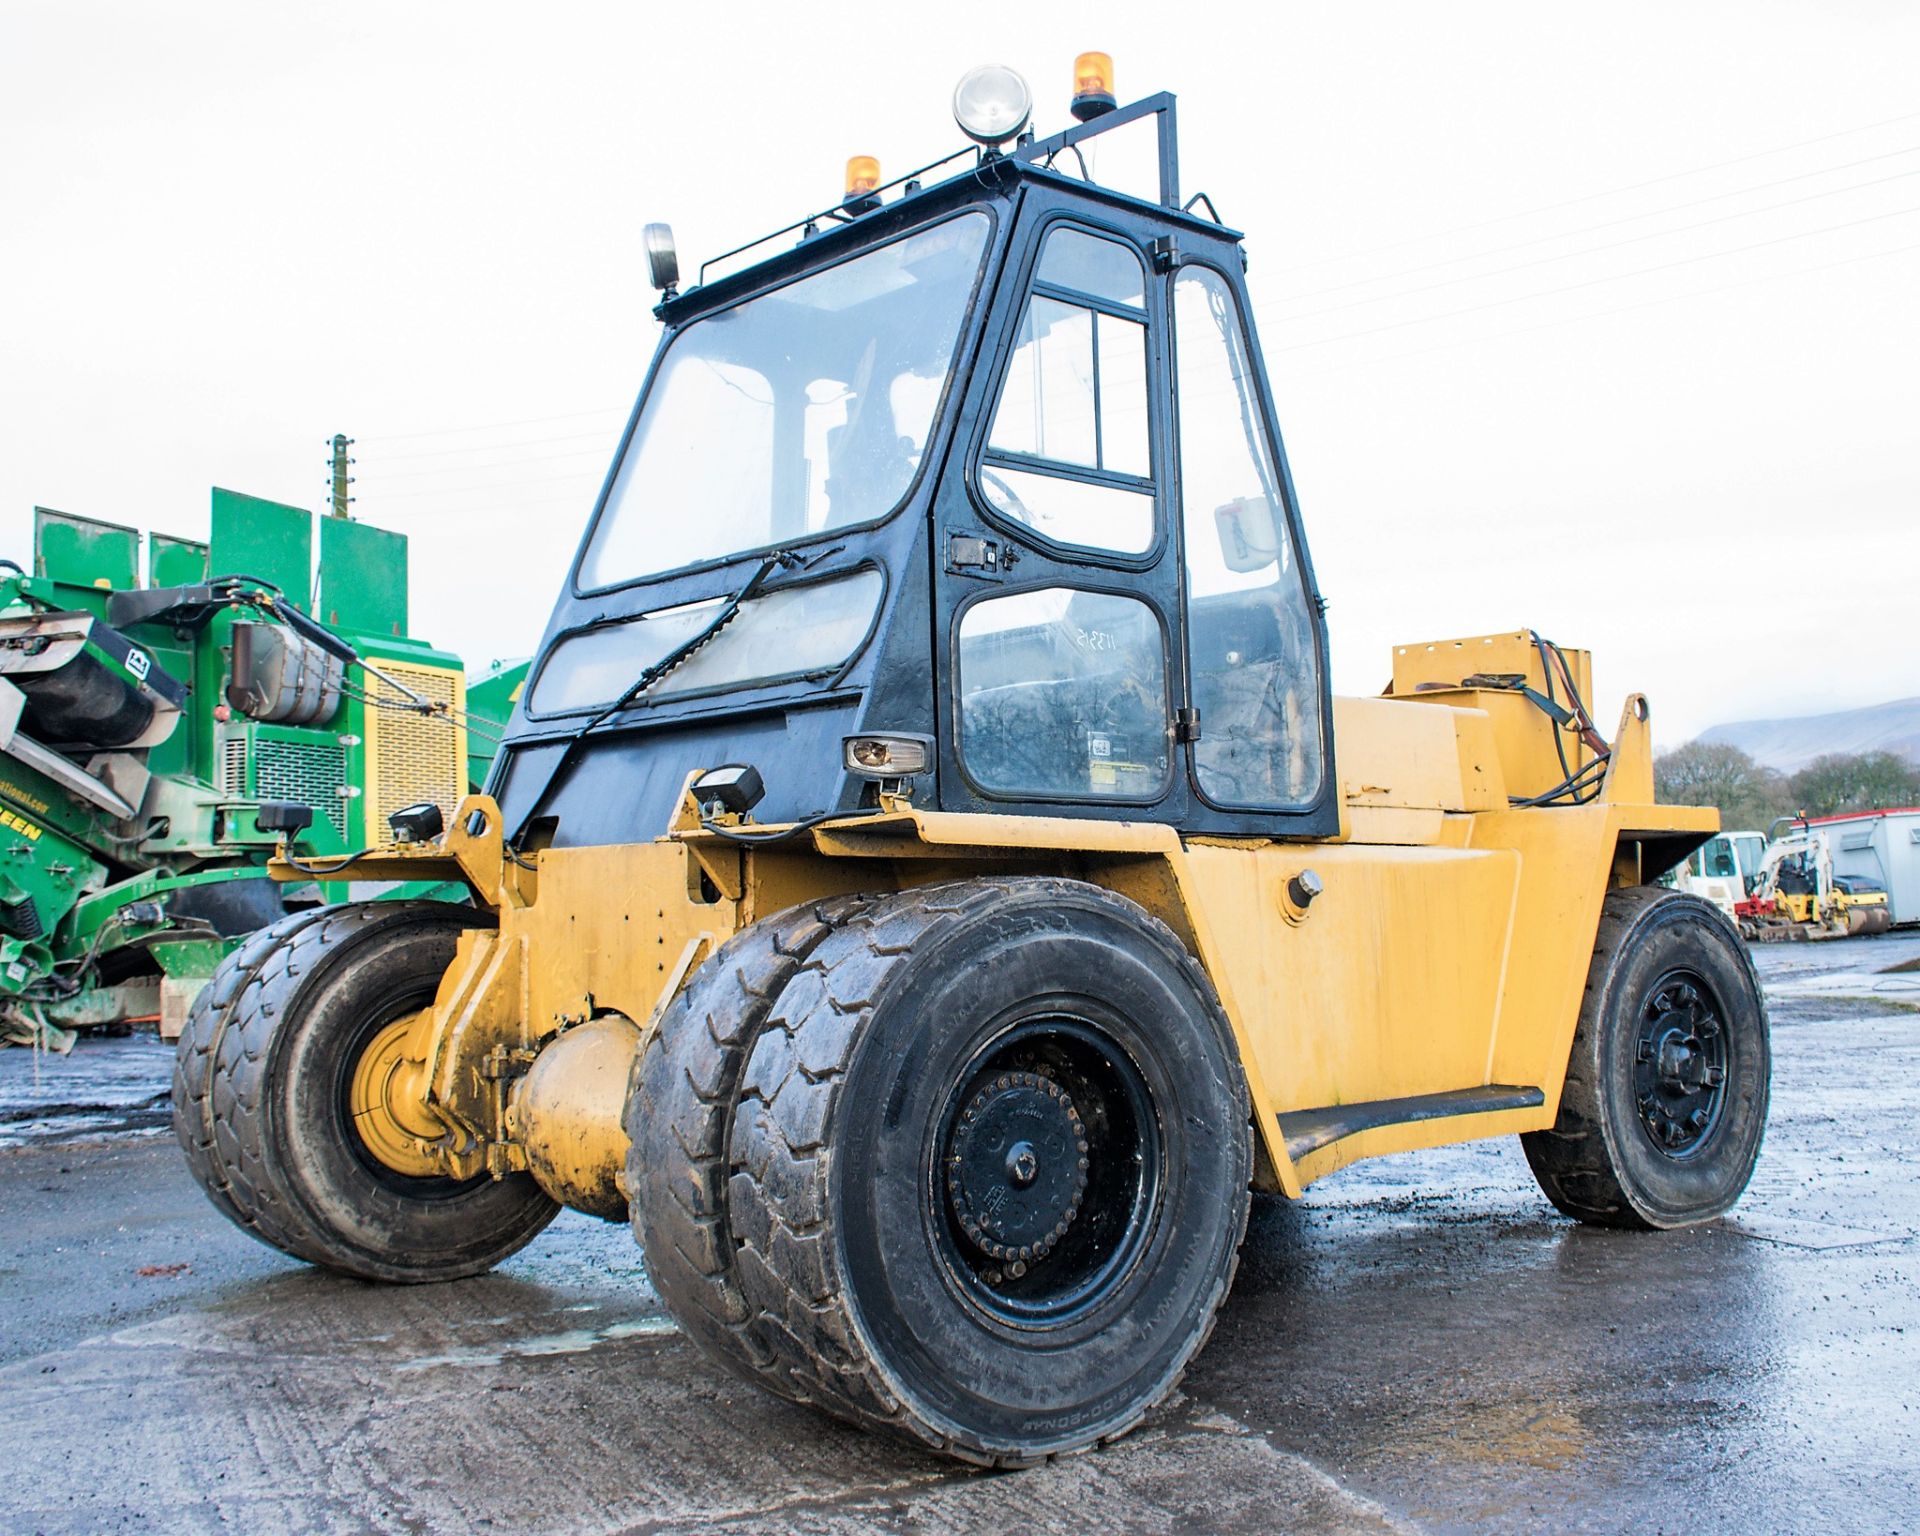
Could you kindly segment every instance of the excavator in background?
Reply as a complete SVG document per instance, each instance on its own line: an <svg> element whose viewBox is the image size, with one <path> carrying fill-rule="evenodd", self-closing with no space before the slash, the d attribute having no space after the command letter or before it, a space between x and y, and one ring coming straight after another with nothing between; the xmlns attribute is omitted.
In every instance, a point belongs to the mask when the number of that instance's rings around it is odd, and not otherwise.
<svg viewBox="0 0 1920 1536"><path fill-rule="evenodd" d="M1827 840L1813 830L1806 816L1778 818L1770 828L1767 844L1746 898L1735 903L1734 917L1744 939L1765 942L1875 936L1889 932L1893 920L1886 886L1863 875L1836 876Z"/></svg>
<svg viewBox="0 0 1920 1536"><path fill-rule="evenodd" d="M407 538L366 523L331 516L316 520L303 509L215 488L206 543L36 508L32 574L9 562L0 582L0 1040L67 1049L76 1030L153 1022L173 1038L200 988L243 937L305 904L385 896L467 899L457 881L277 885L264 865L290 833L301 856L342 855L384 832L393 813L435 807L447 815L485 774L526 668L497 668L469 695L461 660L408 635Z"/></svg>

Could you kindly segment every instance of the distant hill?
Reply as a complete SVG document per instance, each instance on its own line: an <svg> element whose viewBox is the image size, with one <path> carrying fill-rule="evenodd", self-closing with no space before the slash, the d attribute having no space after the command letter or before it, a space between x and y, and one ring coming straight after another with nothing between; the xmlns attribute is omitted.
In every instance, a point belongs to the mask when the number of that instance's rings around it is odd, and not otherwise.
<svg viewBox="0 0 1920 1536"><path fill-rule="evenodd" d="M1702 742L1731 744L1742 749L1758 762L1791 774L1821 755L1892 751L1920 764L1920 696L1847 711L1789 719L1744 721L1713 726L1698 738Z"/></svg>

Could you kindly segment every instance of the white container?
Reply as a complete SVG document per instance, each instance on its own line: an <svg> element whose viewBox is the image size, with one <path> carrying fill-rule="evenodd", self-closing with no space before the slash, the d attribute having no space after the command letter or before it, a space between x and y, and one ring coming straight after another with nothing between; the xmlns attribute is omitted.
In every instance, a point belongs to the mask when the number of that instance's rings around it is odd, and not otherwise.
<svg viewBox="0 0 1920 1536"><path fill-rule="evenodd" d="M1810 824L1827 842L1836 876L1859 876L1879 881L1887 890L1894 925L1920 925L1920 806L1814 819Z"/></svg>

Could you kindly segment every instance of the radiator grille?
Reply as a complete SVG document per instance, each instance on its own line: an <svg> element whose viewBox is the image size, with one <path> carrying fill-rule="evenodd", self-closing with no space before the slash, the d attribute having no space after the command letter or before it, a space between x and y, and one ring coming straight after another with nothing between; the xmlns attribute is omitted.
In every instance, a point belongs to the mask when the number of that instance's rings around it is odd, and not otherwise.
<svg viewBox="0 0 1920 1536"><path fill-rule="evenodd" d="M439 806L448 823L467 792L467 731L444 715L427 717L390 708L370 707L366 710L367 830L370 839L386 837L388 816L409 805L429 801ZM449 707L463 721L465 706L465 676L460 671L383 659L375 664L423 697ZM391 694L371 678L368 687L377 697Z"/></svg>
<svg viewBox="0 0 1920 1536"><path fill-rule="evenodd" d="M346 780L346 748L336 743L289 742L263 738L254 743L255 793L258 799L292 801L307 805L332 825L342 841L347 840L347 801L340 791Z"/></svg>
<svg viewBox="0 0 1920 1536"><path fill-rule="evenodd" d="M222 742L221 765L221 786L223 794L232 799L246 798L248 793L247 776L247 738L243 733L229 736Z"/></svg>

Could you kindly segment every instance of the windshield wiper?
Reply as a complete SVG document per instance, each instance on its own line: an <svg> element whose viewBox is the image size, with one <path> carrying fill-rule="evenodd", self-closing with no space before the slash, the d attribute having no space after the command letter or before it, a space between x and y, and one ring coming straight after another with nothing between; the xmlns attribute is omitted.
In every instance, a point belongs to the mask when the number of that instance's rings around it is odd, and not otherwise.
<svg viewBox="0 0 1920 1536"><path fill-rule="evenodd" d="M837 545L806 558L786 549L772 552L699 631L643 670L620 695L565 738L565 747L507 844L517 850L521 838L574 767L589 736L609 720L632 706L639 697L667 676L727 627L775 571L785 568L806 568L845 547Z"/></svg>

